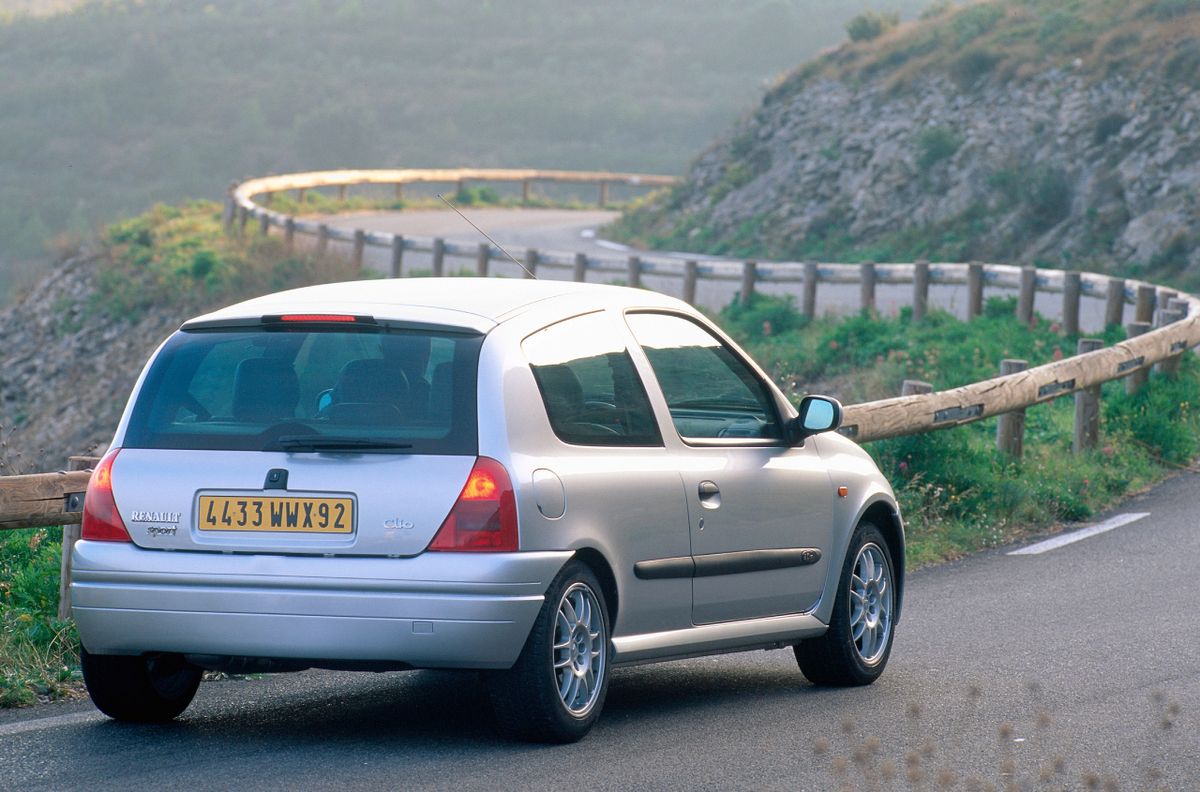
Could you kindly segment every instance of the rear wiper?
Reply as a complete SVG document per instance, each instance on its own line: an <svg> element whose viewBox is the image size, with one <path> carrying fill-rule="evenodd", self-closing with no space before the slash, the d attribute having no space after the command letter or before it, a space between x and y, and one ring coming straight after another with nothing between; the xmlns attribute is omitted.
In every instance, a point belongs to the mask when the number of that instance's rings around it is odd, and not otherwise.
<svg viewBox="0 0 1200 792"><path fill-rule="evenodd" d="M374 452L381 453L409 449L413 445L385 440L327 435L284 435L276 439L267 450L300 451L319 451Z"/></svg>

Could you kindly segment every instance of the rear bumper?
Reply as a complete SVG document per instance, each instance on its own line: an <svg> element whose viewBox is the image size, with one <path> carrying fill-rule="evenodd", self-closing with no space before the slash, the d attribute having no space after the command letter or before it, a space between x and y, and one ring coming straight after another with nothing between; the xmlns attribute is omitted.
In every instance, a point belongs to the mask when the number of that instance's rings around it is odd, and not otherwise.
<svg viewBox="0 0 1200 792"><path fill-rule="evenodd" d="M71 601L82 644L93 654L133 654L152 651L225 656L398 663L427 668L508 668L516 660L540 608L548 585L572 554L568 552L504 553L430 553L406 559L249 555L143 550L131 544L79 541L72 554Z"/></svg>

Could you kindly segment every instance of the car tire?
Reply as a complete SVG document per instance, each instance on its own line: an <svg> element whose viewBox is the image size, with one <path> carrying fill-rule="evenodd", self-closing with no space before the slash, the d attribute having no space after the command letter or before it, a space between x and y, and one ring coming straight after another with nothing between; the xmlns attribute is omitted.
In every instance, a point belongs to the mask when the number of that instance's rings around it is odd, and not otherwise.
<svg viewBox="0 0 1200 792"><path fill-rule="evenodd" d="M116 720L136 722L162 722L170 720L182 713L192 701L201 680L203 670L176 654L156 654L135 656L94 655L81 648L80 657L84 681L92 701L101 712Z"/></svg>
<svg viewBox="0 0 1200 792"><path fill-rule="evenodd" d="M530 634L516 663L507 671L490 672L486 680L498 728L506 736L531 742L562 743L575 742L586 735L598 717L605 701L611 664L610 619L602 589L594 573L581 561L573 560L565 565L550 586Z"/></svg>
<svg viewBox="0 0 1200 792"><path fill-rule="evenodd" d="M844 560L829 628L821 637L802 641L793 648L801 672L814 684L826 686L861 686L874 682L882 672L890 655L893 640L896 609L895 576L890 547L878 528L869 522L863 522L857 527Z"/></svg>

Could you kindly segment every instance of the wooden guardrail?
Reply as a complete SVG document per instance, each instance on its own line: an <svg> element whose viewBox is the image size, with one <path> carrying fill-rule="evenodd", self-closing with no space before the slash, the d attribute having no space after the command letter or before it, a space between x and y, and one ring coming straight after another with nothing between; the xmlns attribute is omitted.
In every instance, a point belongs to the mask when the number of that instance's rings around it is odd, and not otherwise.
<svg viewBox="0 0 1200 792"><path fill-rule="evenodd" d="M641 286L643 275L680 279L683 299L694 303L698 280L739 282L741 300L748 300L761 283L797 284L801 291L801 311L814 316L820 283L859 283L861 306L873 307L877 284L912 284L913 321L924 320L931 284L966 285L968 319L982 313L984 286L1018 291L1017 318L1031 321L1036 291L1062 293L1062 322L1065 335L1078 335L1080 299L1085 296L1105 300L1105 324L1123 324L1127 305L1134 308L1127 339L1107 348L1096 339L1080 339L1080 354L1033 368L1023 368L1023 361L1005 361L1012 373L938 392L921 383L907 383L904 396L845 406L842 433L861 442L944 429L999 415L1015 416L1028 407L1076 393L1076 450L1095 446L1098 385L1124 377L1130 390L1142 386L1152 365L1170 370L1185 351L1200 344L1200 299L1152 284L1097 274L983 263L840 264L809 262L703 261L649 255L597 256L582 253L526 250L523 263L531 272L543 267L570 270L573 280L583 281L596 272L619 275L630 285ZM600 184L600 204L607 203L607 183L620 183L656 187L675 183L672 177L596 172L461 169L439 170L330 171L269 177L247 181L231 190L224 219L230 231L244 233L250 218L256 218L261 235L280 229L289 248L299 233L316 236L316 250L324 252L330 240L347 241L359 266L368 245L392 250L392 276L402 277L404 251L431 253L434 275L444 275L447 255L474 259L477 275L490 275L490 262L504 254L490 245L456 245L441 239L417 239L359 229L347 231L286 215L255 203L255 197L281 191L373 184L402 185L421 182L520 181L526 198L534 181L553 181ZM85 490L88 470L0 477L0 529L79 523L78 503L67 504L68 495ZM1020 439L1010 435L1017 423L1001 426L1000 448L1019 452ZM85 467L96 460L72 457L72 466ZM64 554L71 544L64 536Z"/></svg>

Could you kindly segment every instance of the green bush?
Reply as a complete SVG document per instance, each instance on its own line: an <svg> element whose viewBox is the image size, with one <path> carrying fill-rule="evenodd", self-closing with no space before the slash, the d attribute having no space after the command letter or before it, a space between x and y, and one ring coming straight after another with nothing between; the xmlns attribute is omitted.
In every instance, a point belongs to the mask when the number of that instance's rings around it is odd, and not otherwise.
<svg viewBox="0 0 1200 792"><path fill-rule="evenodd" d="M866 11L852 18L845 26L847 33L852 41L858 42L874 40L899 25L899 14L895 12L884 12Z"/></svg>
<svg viewBox="0 0 1200 792"><path fill-rule="evenodd" d="M993 71L998 63L1002 60L1002 56L985 49L970 49L952 60L948 67L948 73L960 90L968 90Z"/></svg>
<svg viewBox="0 0 1200 792"><path fill-rule="evenodd" d="M918 154L917 165L922 172L926 172L939 162L953 156L963 144L963 138L952 130L938 126L925 128L918 136L917 141Z"/></svg>
<svg viewBox="0 0 1200 792"><path fill-rule="evenodd" d="M1068 176L1062 169L1052 165L1043 163L1034 167L1026 180L1024 189L1025 215L1032 228L1037 232L1046 231L1059 223L1069 215L1072 201L1072 189Z"/></svg>
<svg viewBox="0 0 1200 792"><path fill-rule="evenodd" d="M951 25L960 46L965 44L991 31L1004 16L1004 9L999 3L981 3L965 7L954 16Z"/></svg>
<svg viewBox="0 0 1200 792"><path fill-rule="evenodd" d="M29 705L39 698L59 698L78 685L78 640L71 622L57 620L61 535L61 528L6 531L0 541L0 693L0 707Z"/></svg>
<svg viewBox="0 0 1200 792"><path fill-rule="evenodd" d="M1200 0L1154 0L1146 9L1153 17L1163 20L1169 20L1200 11Z"/></svg>

